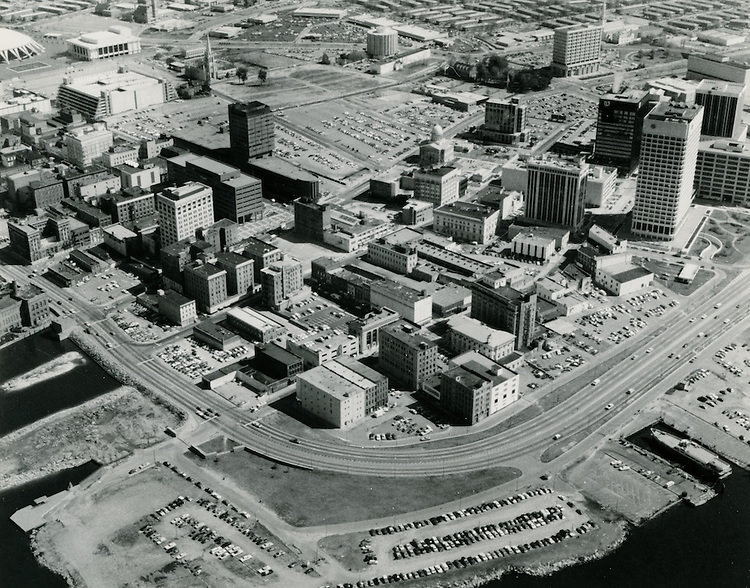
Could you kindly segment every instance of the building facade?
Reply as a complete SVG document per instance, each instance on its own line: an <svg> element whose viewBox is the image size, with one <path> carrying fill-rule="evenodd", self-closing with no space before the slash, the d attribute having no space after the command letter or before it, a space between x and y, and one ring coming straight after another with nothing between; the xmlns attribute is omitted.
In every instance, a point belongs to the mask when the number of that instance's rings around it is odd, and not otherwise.
<svg viewBox="0 0 750 588"><path fill-rule="evenodd" d="M499 360L509 355L514 351L516 337L512 334L504 331L491 328L477 320L463 315L456 315L448 320L447 342L453 352L459 354L472 350L476 351L494 361Z"/></svg>
<svg viewBox="0 0 750 588"><path fill-rule="evenodd" d="M641 90L618 94L608 94L599 99L594 156L596 162L602 165L614 166L626 174L632 171L638 164L643 123L645 117L654 105L649 99L649 93Z"/></svg>
<svg viewBox="0 0 750 588"><path fill-rule="evenodd" d="M695 181L696 197L718 201L733 205L750 206L750 146L747 142L725 141L708 141L700 143L696 163Z"/></svg>
<svg viewBox="0 0 750 588"><path fill-rule="evenodd" d="M430 170L422 170L414 172L414 198L420 200L432 203L436 207L456 201L459 197L459 186L460 178L458 169L452 167L446 166Z"/></svg>
<svg viewBox="0 0 750 588"><path fill-rule="evenodd" d="M416 247L407 243L390 243L385 237L368 243L368 259L372 264L400 274L406 275L412 272L416 266L418 261L418 256Z"/></svg>
<svg viewBox="0 0 750 588"><path fill-rule="evenodd" d="M303 275L301 262L291 257L286 257L263 268L260 272L264 306L275 309L282 307L289 298L300 291L303 286Z"/></svg>
<svg viewBox="0 0 750 588"><path fill-rule="evenodd" d="M432 319L432 296L424 291L417 290L386 280L380 280L371 284L370 289L370 305L374 307L385 307L395 311L402 317L416 324L425 324Z"/></svg>
<svg viewBox="0 0 750 588"><path fill-rule="evenodd" d="M523 293L508 286L490 282L484 279L471 284L472 300L471 317L496 328L512 333L515 337L515 344L517 349L528 348L531 344L536 334L537 314L537 295L533 293Z"/></svg>
<svg viewBox="0 0 750 588"><path fill-rule="evenodd" d="M586 195L586 186L589 166L581 160L577 162L560 159L532 159L527 162L528 177L526 195L526 204L525 217L531 221L552 225L575 228L581 225L583 221Z"/></svg>
<svg viewBox="0 0 750 588"><path fill-rule="evenodd" d="M108 30L82 34L78 37L67 40L69 54L78 59L88 61L119 57L119 56L141 53L141 41L127 27L116 25L110 26Z"/></svg>
<svg viewBox="0 0 750 588"><path fill-rule="evenodd" d="M383 327L380 331L379 367L394 381L416 390L420 388L425 380L436 373L437 367L438 348L437 344L421 335L418 328L402 321Z"/></svg>
<svg viewBox="0 0 750 588"><path fill-rule="evenodd" d="M701 134L707 136L737 139L743 134L742 113L744 106L746 89L744 85L712 80L701 80L696 89L696 104L703 106L703 118Z"/></svg>
<svg viewBox="0 0 750 588"><path fill-rule="evenodd" d="M661 103L647 115L644 124L639 173L632 216L632 232L639 236L661 240L671 240L680 228L692 202L695 172L704 110L701 106L687 106L682 103Z"/></svg>
<svg viewBox="0 0 750 588"><path fill-rule="evenodd" d="M239 162L247 161L248 159L272 154L275 146L274 122L270 107L258 101L254 101L247 103L238 103L230 104L228 108L230 140L233 157Z"/></svg>
<svg viewBox="0 0 750 588"><path fill-rule="evenodd" d="M527 123L527 107L521 104L517 97L509 100L490 99L485 104L485 118L481 132L483 139L506 144L517 144L524 141Z"/></svg>
<svg viewBox="0 0 750 588"><path fill-rule="evenodd" d="M96 124L71 130L65 135L64 140L66 152L66 156L69 161L81 168L91 165L94 159L98 158L113 145L113 136L111 131L107 130L105 123L96 123Z"/></svg>
<svg viewBox="0 0 750 588"><path fill-rule="evenodd" d="M194 237L197 229L208 227L214 222L213 201L212 191L210 187L196 182L189 182L183 186L174 188L168 188L156 196L156 209L159 215L162 246L166 246L190 237Z"/></svg>
<svg viewBox="0 0 750 588"><path fill-rule="evenodd" d="M554 32L552 60L552 72L558 77L568 77L594 73L598 71L600 62L602 26L578 24L556 28Z"/></svg>
<svg viewBox="0 0 750 588"><path fill-rule="evenodd" d="M433 230L439 234L451 237L458 242L485 244L491 241L496 234L500 211L479 204L463 202L454 202L434 209Z"/></svg>
<svg viewBox="0 0 750 588"><path fill-rule="evenodd" d="M228 296L227 289L227 272L215 265L199 262L194 262L186 266L184 272L184 286L185 294L195 300L197 309L201 312L212 314L221 308L226 304Z"/></svg>

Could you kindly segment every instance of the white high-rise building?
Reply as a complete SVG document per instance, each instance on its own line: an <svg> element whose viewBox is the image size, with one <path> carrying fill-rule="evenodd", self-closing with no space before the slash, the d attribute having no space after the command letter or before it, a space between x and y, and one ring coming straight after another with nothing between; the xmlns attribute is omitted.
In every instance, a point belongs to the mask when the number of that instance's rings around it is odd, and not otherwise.
<svg viewBox="0 0 750 588"><path fill-rule="evenodd" d="M156 199L156 207L159 217L162 248L186 238L193 237L197 228L205 228L214 223L213 200L213 193L211 188L198 182L189 182L180 187L168 188L158 195Z"/></svg>
<svg viewBox="0 0 750 588"><path fill-rule="evenodd" d="M552 63L553 74L558 77L569 77L598 72L600 62L602 27L598 25L591 25L577 24L556 28L554 32Z"/></svg>
<svg viewBox="0 0 750 588"><path fill-rule="evenodd" d="M694 180L703 115L703 106L669 102L657 105L644 119L640 157L640 166L632 218L632 230L635 235L661 240L671 240L679 229L692 202Z"/></svg>

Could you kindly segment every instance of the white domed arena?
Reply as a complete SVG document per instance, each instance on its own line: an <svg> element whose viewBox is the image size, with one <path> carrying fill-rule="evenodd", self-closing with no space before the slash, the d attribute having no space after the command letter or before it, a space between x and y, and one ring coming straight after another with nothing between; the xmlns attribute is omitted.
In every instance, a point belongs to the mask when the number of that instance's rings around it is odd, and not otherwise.
<svg viewBox="0 0 750 588"><path fill-rule="evenodd" d="M0 28L0 63L4 63L31 58L45 51L44 47L27 35L17 31L5 28Z"/></svg>

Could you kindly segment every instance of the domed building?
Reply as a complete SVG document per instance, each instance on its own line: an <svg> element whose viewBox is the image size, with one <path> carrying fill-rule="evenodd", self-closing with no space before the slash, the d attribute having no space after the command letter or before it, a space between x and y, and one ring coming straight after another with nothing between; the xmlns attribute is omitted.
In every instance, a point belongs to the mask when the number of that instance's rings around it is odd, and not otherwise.
<svg viewBox="0 0 750 588"><path fill-rule="evenodd" d="M381 26L367 33L367 52L370 57L378 59L392 56L398 54L398 33L393 29Z"/></svg>
<svg viewBox="0 0 750 588"><path fill-rule="evenodd" d="M27 59L35 56L45 51L44 47L27 35L17 31L5 28L0 28L0 63L7 63L11 61Z"/></svg>
<svg viewBox="0 0 750 588"><path fill-rule="evenodd" d="M442 127L436 123L432 129L430 139L423 141L420 145L419 156L420 154L420 165L423 169L427 169L445 166L454 160L454 147L452 142L444 138Z"/></svg>

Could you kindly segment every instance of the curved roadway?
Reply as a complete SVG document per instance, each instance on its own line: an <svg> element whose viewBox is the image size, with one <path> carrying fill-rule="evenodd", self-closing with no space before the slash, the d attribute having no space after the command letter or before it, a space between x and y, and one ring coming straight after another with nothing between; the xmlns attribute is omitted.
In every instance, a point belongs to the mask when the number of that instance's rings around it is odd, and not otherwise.
<svg viewBox="0 0 750 588"><path fill-rule="evenodd" d="M134 345L99 308L92 308L73 291L68 301L68 292L44 283L53 300L63 301L63 306L76 306L77 316L102 342L116 346L110 353L122 368L177 405L192 413L196 406L211 407L223 415L212 423L221 432L246 445L256 453L281 462L302 467L345 473L385 476L410 476L468 472L503 465L518 458L531 457L538 461L540 454L552 444L553 435L562 434L561 443L568 451L582 442L581 432L601 428L615 415L634 410L639 399L648 396L654 385L670 372L690 369L687 358L717 339L749 315L750 305L745 292L748 272L746 271L701 302L676 309L655 332L640 337L631 347L647 344L657 350L650 354L639 354L638 362L624 361L601 376L601 384L595 388L587 386L535 418L494 435L481 438L468 434L456 446L446 447L439 441L412 446L390 447L360 447L339 442L301 439L299 444L291 442L289 433L259 421L258 427L247 423L248 413L231 407L217 395L204 391L151 355L154 345ZM711 315L689 324L687 309L692 316ZM6 268L19 279L24 268ZM680 359L666 359L669 351L681 355ZM713 308L715 298L724 303L718 310ZM622 353L627 347L613 347L613 353ZM616 405L609 412L603 408L609 403ZM623 392L633 387L636 391L629 396ZM705 331L706 337L697 337L699 331Z"/></svg>

